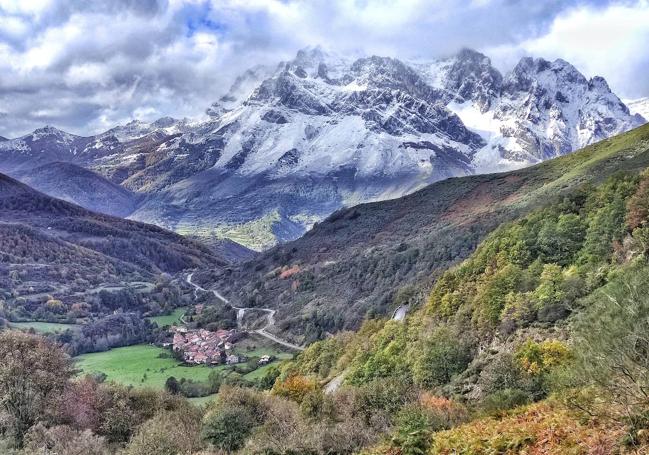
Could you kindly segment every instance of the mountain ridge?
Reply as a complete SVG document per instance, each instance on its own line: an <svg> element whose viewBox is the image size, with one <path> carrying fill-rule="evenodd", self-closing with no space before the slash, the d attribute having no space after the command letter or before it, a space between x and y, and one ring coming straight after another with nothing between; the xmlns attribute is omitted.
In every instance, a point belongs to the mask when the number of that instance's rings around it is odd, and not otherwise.
<svg viewBox="0 0 649 455"><path fill-rule="evenodd" d="M44 292L59 296L107 285L120 285L124 282L134 282L152 280L157 276L199 267L214 268L224 267L230 263L205 246L159 227L97 213L63 200L50 197L4 174L0 174L0 267L4 272L0 281L3 288L12 290L19 296L39 295Z"/></svg>
<svg viewBox="0 0 649 455"><path fill-rule="evenodd" d="M254 67L236 80L230 91L208 109L208 119L200 122L163 118L151 123L135 121L89 138L70 135L50 127L16 139L0 142L0 170L14 174L55 161L68 161L90 169L143 197L130 213L121 213L135 220L150 222L181 232L194 232L203 237L228 237L260 251L281 241L292 240L337 209L365 202L395 198L446 178L520 167L566 153L639 125L644 119L631 115L627 107L613 94L602 78L587 79L566 61L523 58L510 73L503 76L482 53L466 49L451 58L427 62L411 62L376 56L353 58L330 54L320 48L300 50L294 59L271 67Z"/></svg>
<svg viewBox="0 0 649 455"><path fill-rule="evenodd" d="M440 272L470 254L484 236L500 224L557 199L565 192L588 183L595 183L620 170L637 171L647 166L649 158L649 126L645 125L622 135L590 146L578 152L523 169L504 173L463 177L442 181L399 199L365 204L337 211L300 239L275 247L238 267L225 269L221 272L197 274L196 279L206 286L211 282L232 301L252 306L272 302L277 310L277 326L284 334L289 333L301 342L304 336L322 336L327 332L356 328L368 314L388 314L398 303L417 302L419 290L430 286Z"/></svg>
<svg viewBox="0 0 649 455"><path fill-rule="evenodd" d="M95 172L69 162L53 162L44 165L15 173L16 177L21 181L40 191L58 199L62 199L91 210L115 216L122 217L126 216L133 212L142 197L123 187L112 182Z"/></svg>

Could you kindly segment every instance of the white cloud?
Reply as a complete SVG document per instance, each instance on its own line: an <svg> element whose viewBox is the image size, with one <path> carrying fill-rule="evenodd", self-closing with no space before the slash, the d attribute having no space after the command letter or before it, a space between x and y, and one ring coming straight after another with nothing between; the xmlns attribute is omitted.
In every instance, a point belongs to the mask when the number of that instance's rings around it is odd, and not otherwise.
<svg viewBox="0 0 649 455"><path fill-rule="evenodd" d="M613 90L625 97L636 97L649 95L649 78L645 77L649 68L649 1L642 1L635 4L612 5L606 8L595 9L582 6L575 8L556 18L546 34L514 44L510 44L485 51L496 58L504 68L510 66L522 55L542 56L548 59L562 58L571 63L588 76L601 75L607 79Z"/></svg>
<svg viewBox="0 0 649 455"><path fill-rule="evenodd" d="M36 16L48 8L52 2L49 0L0 0L0 9L10 14L16 14Z"/></svg>
<svg viewBox="0 0 649 455"><path fill-rule="evenodd" d="M0 123L0 136L16 136L48 123L78 133L93 133L137 117L147 120L164 115L198 115L223 92L236 74L258 63L273 63L293 56L298 48L319 43L333 50L406 57L432 57L451 54L465 45L492 54L502 68L512 64L523 55L566 58L588 75L603 74L623 96L649 95L649 78L636 76L649 72L647 41L649 24L647 0L620 3L601 0L569 0L537 2L506 0L108 0L97 2L54 0L0 0L0 111L7 112Z"/></svg>

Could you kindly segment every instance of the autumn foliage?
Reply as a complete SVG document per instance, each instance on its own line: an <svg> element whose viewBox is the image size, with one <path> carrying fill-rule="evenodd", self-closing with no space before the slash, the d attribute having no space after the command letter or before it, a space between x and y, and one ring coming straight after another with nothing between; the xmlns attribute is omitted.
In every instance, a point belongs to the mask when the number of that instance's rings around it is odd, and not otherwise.
<svg viewBox="0 0 649 455"><path fill-rule="evenodd" d="M430 454L448 455L463 454L495 454L510 455L524 453L528 455L574 454L615 454L619 446L619 441L625 431L619 426L611 426L611 422L588 421L583 423L566 409L551 403L541 403L517 410L501 419L485 418L444 432L436 433Z"/></svg>
<svg viewBox="0 0 649 455"><path fill-rule="evenodd" d="M317 383L313 380L301 375L292 375L283 380L278 380L273 387L272 392L275 395L300 403L303 401L304 397L318 389Z"/></svg>

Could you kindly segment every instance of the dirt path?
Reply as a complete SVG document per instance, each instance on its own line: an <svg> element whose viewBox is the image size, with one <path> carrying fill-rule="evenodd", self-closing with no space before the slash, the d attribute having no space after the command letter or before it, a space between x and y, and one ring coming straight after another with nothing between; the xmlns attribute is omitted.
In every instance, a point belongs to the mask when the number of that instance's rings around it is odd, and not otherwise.
<svg viewBox="0 0 649 455"><path fill-rule="evenodd" d="M275 322L274 318L276 310L267 308L245 307L240 307L232 306L237 312L237 322L240 325L246 311L262 311L267 313L267 323L263 328L253 331L256 333L274 342L291 349L303 351L304 347L296 345L281 339L267 331L269 327L273 326ZM206 292L211 292L219 299L225 303L229 303L228 300L215 290L209 290L202 287L192 281L193 272L187 275L186 281L195 288L194 294L199 290Z"/></svg>

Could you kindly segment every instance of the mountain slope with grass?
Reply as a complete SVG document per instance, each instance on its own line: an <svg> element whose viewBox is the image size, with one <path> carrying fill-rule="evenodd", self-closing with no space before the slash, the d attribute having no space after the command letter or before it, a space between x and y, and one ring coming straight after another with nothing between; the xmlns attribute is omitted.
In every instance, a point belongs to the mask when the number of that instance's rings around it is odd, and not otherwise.
<svg viewBox="0 0 649 455"><path fill-rule="evenodd" d="M171 274L196 267L222 267L228 263L207 247L176 234L154 226L96 213L62 200L45 195L9 177L0 174L0 266L3 270L0 286L9 295L17 296L50 292L56 295L73 289L86 290L124 281L148 281L163 273Z"/></svg>
<svg viewBox="0 0 649 455"><path fill-rule="evenodd" d="M649 404L645 392L649 375L646 335L649 306L647 275L649 271L649 164L629 167L621 159L617 170L601 181L587 180L524 215L504 223L487 236L466 260L444 272L429 291L425 302L401 321L384 318L366 321L357 333L346 332L311 345L296 361L285 366L274 388L278 391L295 383L311 381L336 397L354 390L393 390L398 385L412 395L390 409L391 435L363 453L372 454L413 453L447 454L462 453L646 453ZM325 386L337 381L336 389Z"/></svg>
<svg viewBox="0 0 649 455"><path fill-rule="evenodd" d="M510 221L572 193L585 184L597 185L618 171L639 172L649 164L649 126L645 126L588 147L578 152L525 169L505 173L464 177L446 180L399 199L362 205L338 211L298 240L276 247L237 267L195 276L206 286L214 286L232 300L246 306L276 306L277 329L302 340L323 337L329 332L358 328L366 316L390 314L398 305L421 303L434 282L445 270L471 254L482 239L504 222Z"/></svg>
<svg viewBox="0 0 649 455"><path fill-rule="evenodd" d="M97 173L77 165L66 162L54 162L38 167L18 172L14 176L22 182L50 196L70 202L93 211L115 216L124 217L132 213L142 197L110 181Z"/></svg>

